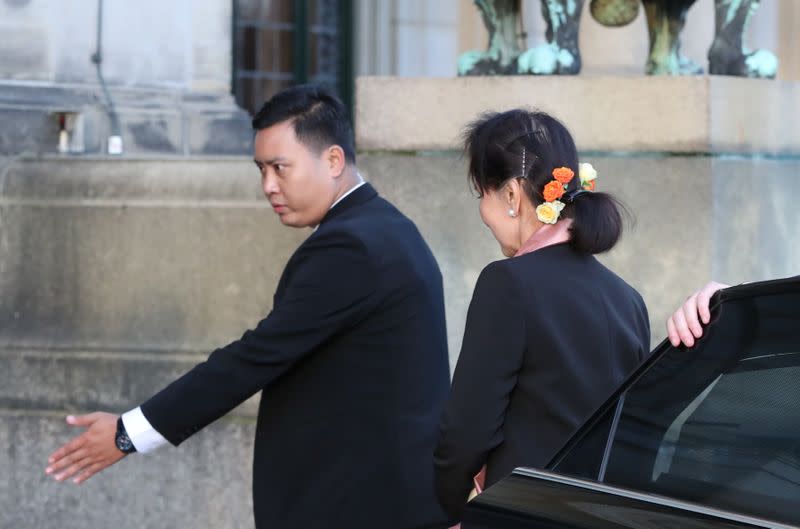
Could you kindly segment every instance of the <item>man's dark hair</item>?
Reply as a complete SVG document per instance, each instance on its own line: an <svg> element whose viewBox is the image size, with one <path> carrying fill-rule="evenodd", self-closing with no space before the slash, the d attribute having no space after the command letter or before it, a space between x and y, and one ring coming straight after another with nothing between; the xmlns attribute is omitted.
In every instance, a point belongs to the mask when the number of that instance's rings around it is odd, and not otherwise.
<svg viewBox="0 0 800 529"><path fill-rule="evenodd" d="M355 150L352 128L346 107L336 95L324 85L306 84L291 87L280 92L267 101L252 120L253 130L259 131L292 119L295 133L299 141L317 153L332 145L338 145L343 149L347 163L355 164Z"/></svg>

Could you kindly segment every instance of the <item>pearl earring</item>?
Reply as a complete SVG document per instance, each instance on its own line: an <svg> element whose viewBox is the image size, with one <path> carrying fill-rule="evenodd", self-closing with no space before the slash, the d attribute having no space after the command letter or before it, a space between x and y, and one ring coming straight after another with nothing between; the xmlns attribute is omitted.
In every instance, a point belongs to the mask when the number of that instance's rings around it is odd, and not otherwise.
<svg viewBox="0 0 800 529"><path fill-rule="evenodd" d="M509 209L508 213L511 218L515 217L516 215L513 209Z"/></svg>

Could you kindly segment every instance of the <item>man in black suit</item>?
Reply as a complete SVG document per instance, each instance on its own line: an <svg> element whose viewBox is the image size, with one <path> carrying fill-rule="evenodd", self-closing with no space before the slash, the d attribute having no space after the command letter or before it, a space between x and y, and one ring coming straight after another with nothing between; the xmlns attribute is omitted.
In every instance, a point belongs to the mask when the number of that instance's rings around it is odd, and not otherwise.
<svg viewBox="0 0 800 529"><path fill-rule="evenodd" d="M284 91L270 100L255 117L255 162L261 173L263 191L284 226L316 228L288 261L276 291L272 313L238 340L212 353L210 357L140 406L120 417L102 412L68 419L68 423L88 429L51 456L47 472L60 481L72 477L80 483L133 451L147 452L166 442L177 445L257 392L262 391L255 442L254 473L254 507L257 528L340 528L401 529L446 527L446 518L434 496L431 458L437 437L439 417L450 386L441 275L434 258L414 224L364 182L356 169L352 130L342 103L320 86L300 86Z"/></svg>

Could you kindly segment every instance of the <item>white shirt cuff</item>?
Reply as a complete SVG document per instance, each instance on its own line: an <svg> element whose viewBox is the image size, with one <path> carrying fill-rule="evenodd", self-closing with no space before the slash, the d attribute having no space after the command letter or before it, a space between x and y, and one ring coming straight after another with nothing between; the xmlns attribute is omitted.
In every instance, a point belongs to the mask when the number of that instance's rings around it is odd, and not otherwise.
<svg viewBox="0 0 800 529"><path fill-rule="evenodd" d="M127 433L138 453L147 453L152 451L169 442L153 428L142 412L140 406L122 415L123 424Z"/></svg>

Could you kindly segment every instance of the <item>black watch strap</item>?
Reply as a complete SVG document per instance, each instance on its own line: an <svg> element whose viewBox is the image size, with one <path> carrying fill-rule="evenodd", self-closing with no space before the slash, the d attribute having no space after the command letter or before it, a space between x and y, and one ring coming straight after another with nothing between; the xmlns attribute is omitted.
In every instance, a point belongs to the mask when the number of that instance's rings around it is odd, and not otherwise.
<svg viewBox="0 0 800 529"><path fill-rule="evenodd" d="M136 449L127 433L121 415L117 421L117 429L115 437L115 445L122 453L128 454L136 452Z"/></svg>

